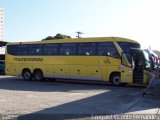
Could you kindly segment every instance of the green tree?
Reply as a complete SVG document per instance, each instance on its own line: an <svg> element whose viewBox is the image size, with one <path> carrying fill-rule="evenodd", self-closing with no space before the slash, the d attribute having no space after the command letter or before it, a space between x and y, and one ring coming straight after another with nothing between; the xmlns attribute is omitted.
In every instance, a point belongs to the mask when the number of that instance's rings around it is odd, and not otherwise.
<svg viewBox="0 0 160 120"><path fill-rule="evenodd" d="M42 40L49 40L62 39L67 39L68 37L68 39L72 37L65 35L58 33L59 34L55 34L57 35L53 37L54 36L49 36Z"/></svg>
<svg viewBox="0 0 160 120"><path fill-rule="evenodd" d="M42 40L53 40L55 38L51 36L49 36L44 39Z"/></svg>

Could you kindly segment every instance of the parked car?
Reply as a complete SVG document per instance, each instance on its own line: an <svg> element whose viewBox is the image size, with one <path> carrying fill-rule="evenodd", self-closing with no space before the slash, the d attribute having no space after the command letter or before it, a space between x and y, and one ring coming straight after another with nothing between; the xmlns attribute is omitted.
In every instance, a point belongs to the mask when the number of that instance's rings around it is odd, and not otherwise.
<svg viewBox="0 0 160 120"><path fill-rule="evenodd" d="M5 61L4 60L0 60L0 74L4 74L5 72Z"/></svg>

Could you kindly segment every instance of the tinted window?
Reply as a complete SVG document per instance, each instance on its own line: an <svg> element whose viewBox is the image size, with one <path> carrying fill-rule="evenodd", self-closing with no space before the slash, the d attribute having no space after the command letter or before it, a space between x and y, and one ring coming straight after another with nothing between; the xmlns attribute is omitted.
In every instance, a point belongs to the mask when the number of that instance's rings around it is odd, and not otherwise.
<svg viewBox="0 0 160 120"><path fill-rule="evenodd" d="M26 45L17 45L17 50L16 55L27 55L28 46Z"/></svg>
<svg viewBox="0 0 160 120"><path fill-rule="evenodd" d="M116 48L115 49L115 45L111 42L107 42L105 43L97 43L97 54L99 55L106 56L110 56L114 57L119 58L119 54Z"/></svg>
<svg viewBox="0 0 160 120"><path fill-rule="evenodd" d="M17 51L17 46L19 45L7 45L7 50L8 54L15 55L16 55Z"/></svg>
<svg viewBox="0 0 160 120"><path fill-rule="evenodd" d="M78 46L78 55L96 55L96 43L79 43Z"/></svg>
<svg viewBox="0 0 160 120"><path fill-rule="evenodd" d="M60 44L60 55L76 55L76 44L72 43L69 43L65 44Z"/></svg>
<svg viewBox="0 0 160 120"><path fill-rule="evenodd" d="M5 60L5 55L1 55L0 53L0 60Z"/></svg>
<svg viewBox="0 0 160 120"><path fill-rule="evenodd" d="M31 55L42 55L42 45L36 44L32 45L28 45L28 54Z"/></svg>
<svg viewBox="0 0 160 120"><path fill-rule="evenodd" d="M130 48L140 48L140 44L133 43L125 42L118 42L119 45L124 52L129 52L129 53L133 50Z"/></svg>
<svg viewBox="0 0 160 120"><path fill-rule="evenodd" d="M58 44L46 44L48 45L44 45L44 49L43 54L46 55L58 55Z"/></svg>
<svg viewBox="0 0 160 120"><path fill-rule="evenodd" d="M0 60L0 64L5 64L5 62Z"/></svg>

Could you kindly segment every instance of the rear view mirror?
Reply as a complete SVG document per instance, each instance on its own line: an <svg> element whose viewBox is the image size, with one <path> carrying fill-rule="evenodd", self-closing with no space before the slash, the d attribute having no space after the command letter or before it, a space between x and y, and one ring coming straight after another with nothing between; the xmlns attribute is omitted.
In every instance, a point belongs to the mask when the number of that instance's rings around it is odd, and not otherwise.
<svg viewBox="0 0 160 120"><path fill-rule="evenodd" d="M128 53L124 53L124 51L121 55L121 64L127 67L132 67L132 56Z"/></svg>

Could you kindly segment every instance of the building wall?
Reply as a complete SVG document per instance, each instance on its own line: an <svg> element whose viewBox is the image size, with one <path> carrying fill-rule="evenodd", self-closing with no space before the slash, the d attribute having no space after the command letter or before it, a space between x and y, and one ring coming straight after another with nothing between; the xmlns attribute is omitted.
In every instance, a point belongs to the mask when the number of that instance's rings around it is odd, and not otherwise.
<svg viewBox="0 0 160 120"><path fill-rule="evenodd" d="M0 41L3 41L3 29L4 17L4 12L2 7L0 7Z"/></svg>

